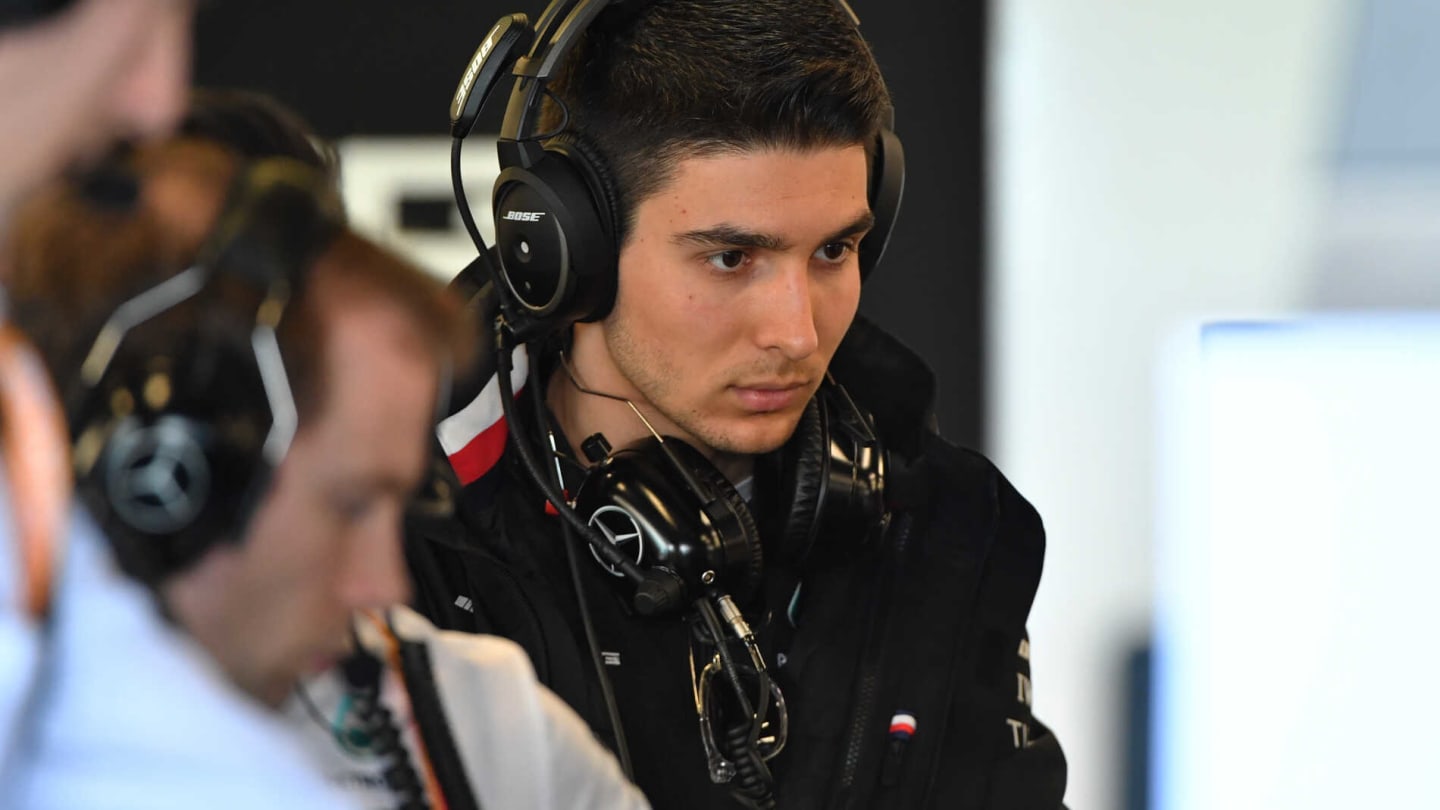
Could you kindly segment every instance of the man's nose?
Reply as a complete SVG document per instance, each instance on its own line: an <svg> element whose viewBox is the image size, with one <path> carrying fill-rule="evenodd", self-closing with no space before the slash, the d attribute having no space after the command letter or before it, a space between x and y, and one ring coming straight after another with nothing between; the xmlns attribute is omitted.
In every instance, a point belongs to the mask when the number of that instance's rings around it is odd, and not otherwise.
<svg viewBox="0 0 1440 810"><path fill-rule="evenodd" d="M350 546L345 563L345 570L341 583L341 597L348 609L379 608L408 602L410 595L410 581L402 550L402 536L399 521L395 519L366 530Z"/></svg>
<svg viewBox="0 0 1440 810"><path fill-rule="evenodd" d="M756 328L757 343L764 349L777 349L788 359L794 361L804 360L818 349L819 339L814 314L815 310L813 296L817 293L806 261L786 261L778 266L768 283L760 285L755 291L758 300Z"/></svg>

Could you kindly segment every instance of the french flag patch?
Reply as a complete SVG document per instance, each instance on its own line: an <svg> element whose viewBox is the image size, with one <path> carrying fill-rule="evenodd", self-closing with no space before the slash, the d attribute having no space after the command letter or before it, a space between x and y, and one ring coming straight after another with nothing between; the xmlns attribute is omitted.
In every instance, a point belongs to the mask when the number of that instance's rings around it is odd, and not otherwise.
<svg viewBox="0 0 1440 810"><path fill-rule="evenodd" d="M463 408L439 423L436 432L441 445L462 486L467 486L479 480L495 468L505 449L508 432L502 404L498 379L492 377L473 400ZM519 395L528 378L529 365L525 345L519 345L512 351L513 364L511 381L515 395Z"/></svg>
<svg viewBox="0 0 1440 810"><path fill-rule="evenodd" d="M897 712L892 718L890 725L890 735L893 739L908 740L915 734L917 722L912 714L905 712Z"/></svg>

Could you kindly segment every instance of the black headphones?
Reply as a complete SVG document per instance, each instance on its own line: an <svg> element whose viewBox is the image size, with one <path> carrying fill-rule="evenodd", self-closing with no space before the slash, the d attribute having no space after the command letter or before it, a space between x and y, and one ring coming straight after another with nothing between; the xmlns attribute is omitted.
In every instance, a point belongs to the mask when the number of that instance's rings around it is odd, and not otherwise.
<svg viewBox="0 0 1440 810"><path fill-rule="evenodd" d="M524 334L543 333L576 321L598 320L610 311L614 298L617 278L619 206L614 183L602 157L574 132L538 133L537 128L549 80L603 10L623 6L630 13L654 0L553 0L533 27L525 14L511 14L494 25L468 64L450 107L451 132L457 143L470 133L486 100L499 80L507 75L516 79L496 146L501 170L494 185L492 204L496 235L497 275L514 325ZM874 142L868 197L875 224L858 249L862 278L868 277L881 258L897 214L904 187L903 148L889 127L882 129ZM462 211L473 237L478 237L457 182ZM835 0L858 27L859 19L843 0Z"/></svg>
<svg viewBox="0 0 1440 810"><path fill-rule="evenodd" d="M640 567L662 567L678 576L691 594L715 584L745 599L759 587L765 563L807 568L832 564L856 551L883 531L889 520L885 500L886 455L867 417L840 386L828 378L804 411L793 435L779 451L756 458L753 509L735 488L698 450L679 438L654 436L614 452L594 436L584 446L593 461L575 495L575 510ZM617 578L623 573L597 557L597 561Z"/></svg>
<svg viewBox="0 0 1440 810"><path fill-rule="evenodd" d="M222 211L193 265L125 301L110 314L85 356L81 371L66 397L78 493L114 545L122 569L150 584L195 562L217 542L238 540L272 473L288 449L297 427L296 405L277 340L277 330L287 306L302 290L309 267L339 231L339 213L321 175L298 163L278 158L242 164ZM156 330L168 314L183 306L199 308L187 331L162 338ZM114 174L132 170L122 166L102 170Z"/></svg>

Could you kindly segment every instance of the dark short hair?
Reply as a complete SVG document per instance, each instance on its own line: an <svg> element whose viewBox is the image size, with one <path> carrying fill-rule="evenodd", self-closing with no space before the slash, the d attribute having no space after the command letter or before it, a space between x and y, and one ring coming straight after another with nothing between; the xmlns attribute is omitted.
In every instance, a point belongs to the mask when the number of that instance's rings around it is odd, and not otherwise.
<svg viewBox="0 0 1440 810"><path fill-rule="evenodd" d="M583 139L604 161L614 183L620 215L619 242L628 238L636 206L669 182L677 162L685 158L770 147L804 149L828 146L869 145L893 115L890 97L873 55L846 11L834 0L659 0L636 11L627 7L603 12L553 81L540 131L565 130Z"/></svg>
<svg viewBox="0 0 1440 810"><path fill-rule="evenodd" d="M17 213L14 235L0 264L7 266L6 284L12 321L30 338L60 391L73 389L83 360L107 319L120 304L191 266L207 240L236 176L249 162L214 143L193 139L178 139L142 147L125 160L138 177L140 193L130 206L99 206L74 178L60 179L41 189ZM321 412L326 395L328 314L326 296L349 295L387 303L405 315L423 350L443 363L468 364L474 348L474 326L456 298L420 268L344 226L312 262L300 294L287 306L277 337L303 425ZM155 328L136 335L139 342L116 355L116 364L151 355L199 333L215 336L226 345L248 345L257 301L232 295L228 283L202 308L197 297L154 319Z"/></svg>
<svg viewBox="0 0 1440 810"><path fill-rule="evenodd" d="M218 143L248 159L282 157L297 161L320 172L333 183L338 182L339 160L333 144L319 135L301 114L272 96L259 92L235 88L197 88L192 90L185 114L177 128L179 135Z"/></svg>

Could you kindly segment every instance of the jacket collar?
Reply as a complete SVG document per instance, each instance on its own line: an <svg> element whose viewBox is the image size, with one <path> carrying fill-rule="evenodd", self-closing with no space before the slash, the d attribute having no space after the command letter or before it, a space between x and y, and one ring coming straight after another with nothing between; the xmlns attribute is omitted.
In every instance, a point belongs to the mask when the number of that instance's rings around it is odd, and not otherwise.
<svg viewBox="0 0 1440 810"><path fill-rule="evenodd" d="M857 315L831 362L830 371L856 402L874 417L877 429L887 447L908 457L918 456L925 433L936 432L937 422L933 408L936 384L934 373L913 350L863 316Z"/></svg>

